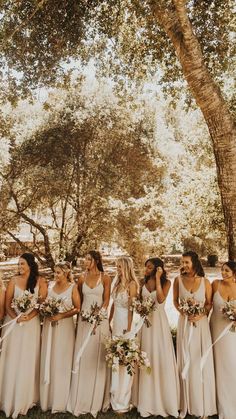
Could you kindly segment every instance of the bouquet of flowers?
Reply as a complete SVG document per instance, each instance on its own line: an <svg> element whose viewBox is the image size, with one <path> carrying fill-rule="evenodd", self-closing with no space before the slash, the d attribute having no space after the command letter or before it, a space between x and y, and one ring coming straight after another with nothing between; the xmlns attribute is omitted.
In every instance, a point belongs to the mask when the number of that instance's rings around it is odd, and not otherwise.
<svg viewBox="0 0 236 419"><path fill-rule="evenodd" d="M99 326L105 318L106 320L107 318L107 310L103 308L100 308L98 304L97 303L93 303L90 308L90 310L82 310L80 314L81 316L82 321L85 321L89 323L94 326L93 333L94 334L95 334L97 326Z"/></svg>
<svg viewBox="0 0 236 419"><path fill-rule="evenodd" d="M181 299L179 304L179 308L183 313L184 314L188 316L193 316L200 315L205 313L204 302L199 301L194 299L193 297L188 297L190 298L185 298ZM193 321L193 326L196 327L196 323L194 322Z"/></svg>
<svg viewBox="0 0 236 419"><path fill-rule="evenodd" d="M148 320L148 315L154 311L156 309L155 300L154 301L151 297L147 297L141 300L140 298L133 298L130 309L138 314L143 318L144 318L144 322L148 328L151 326L151 323L149 319Z"/></svg>
<svg viewBox="0 0 236 419"><path fill-rule="evenodd" d="M231 323L232 321L234 322L229 331L236 332L236 303L233 301L227 301L229 302L225 302L223 306L221 307L221 311L225 318L226 317Z"/></svg>
<svg viewBox="0 0 236 419"><path fill-rule="evenodd" d="M67 308L65 299L48 296L40 305L39 308L39 312L42 318L55 316L59 313L62 313L70 310L73 307L68 307ZM52 322L52 326L56 325L58 323L56 322Z"/></svg>
<svg viewBox="0 0 236 419"><path fill-rule="evenodd" d="M21 296L16 297L12 299L11 306L17 313L24 313L29 312L38 307L37 297L29 291L27 290L25 290Z"/></svg>
<svg viewBox="0 0 236 419"><path fill-rule="evenodd" d="M125 366L128 374L132 376L135 372L135 364L140 368L145 368L149 374L151 372L150 363L147 357L147 352L141 351L136 339L134 338L130 339L126 339L118 336L113 337L107 337L105 341L106 356L105 357L109 367L111 367L113 371L118 371L119 365Z"/></svg>

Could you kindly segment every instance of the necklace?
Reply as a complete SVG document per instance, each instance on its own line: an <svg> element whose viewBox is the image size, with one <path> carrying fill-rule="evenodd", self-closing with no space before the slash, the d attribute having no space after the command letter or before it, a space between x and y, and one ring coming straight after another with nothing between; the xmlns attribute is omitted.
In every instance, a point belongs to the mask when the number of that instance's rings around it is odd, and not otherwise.
<svg viewBox="0 0 236 419"><path fill-rule="evenodd" d="M194 276L193 279L193 281L191 285L192 285L190 291L191 295L192 294L195 292L193 291L196 280L196 276Z"/></svg>

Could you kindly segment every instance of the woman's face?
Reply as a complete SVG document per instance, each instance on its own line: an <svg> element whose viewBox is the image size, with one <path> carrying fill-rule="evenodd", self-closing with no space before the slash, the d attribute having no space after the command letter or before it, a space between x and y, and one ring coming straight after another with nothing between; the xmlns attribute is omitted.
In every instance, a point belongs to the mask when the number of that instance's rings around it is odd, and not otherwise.
<svg viewBox="0 0 236 419"><path fill-rule="evenodd" d="M235 280L235 276L233 272L229 267L228 265L224 264L221 269L222 276L223 280L227 281L228 280L234 278Z"/></svg>
<svg viewBox="0 0 236 419"><path fill-rule="evenodd" d="M90 254L87 254L85 257L84 263L85 267L86 270L90 270L96 266L94 265L96 265L94 260Z"/></svg>
<svg viewBox="0 0 236 419"><path fill-rule="evenodd" d="M190 256L183 256L181 262L181 271L187 274L193 273L193 264Z"/></svg>
<svg viewBox="0 0 236 419"><path fill-rule="evenodd" d="M145 266L145 275L146 277L150 277L152 275L155 268L155 266L152 262L148 261Z"/></svg>
<svg viewBox="0 0 236 419"><path fill-rule="evenodd" d="M26 275L30 273L30 267L27 262L24 258L19 258L18 266L19 274L22 275Z"/></svg>
<svg viewBox="0 0 236 419"><path fill-rule="evenodd" d="M67 279L64 271L58 266L56 267L55 268L54 273L55 281L58 282L65 281Z"/></svg>

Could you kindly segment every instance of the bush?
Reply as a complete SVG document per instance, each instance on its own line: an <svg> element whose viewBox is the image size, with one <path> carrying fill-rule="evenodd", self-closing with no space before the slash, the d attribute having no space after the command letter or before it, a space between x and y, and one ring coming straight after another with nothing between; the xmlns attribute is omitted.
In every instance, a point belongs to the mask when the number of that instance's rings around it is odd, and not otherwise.
<svg viewBox="0 0 236 419"><path fill-rule="evenodd" d="M211 254L207 256L208 265L211 267L215 267L218 260L218 256L215 254Z"/></svg>

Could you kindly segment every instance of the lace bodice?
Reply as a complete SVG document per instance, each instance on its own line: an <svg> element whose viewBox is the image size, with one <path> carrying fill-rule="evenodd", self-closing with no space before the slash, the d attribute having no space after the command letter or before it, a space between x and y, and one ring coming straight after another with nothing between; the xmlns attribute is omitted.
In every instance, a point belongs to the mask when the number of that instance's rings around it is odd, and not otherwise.
<svg viewBox="0 0 236 419"><path fill-rule="evenodd" d="M127 290L126 290L116 293L114 290L112 293L112 297L114 302L114 306L128 309L128 305L129 295Z"/></svg>

